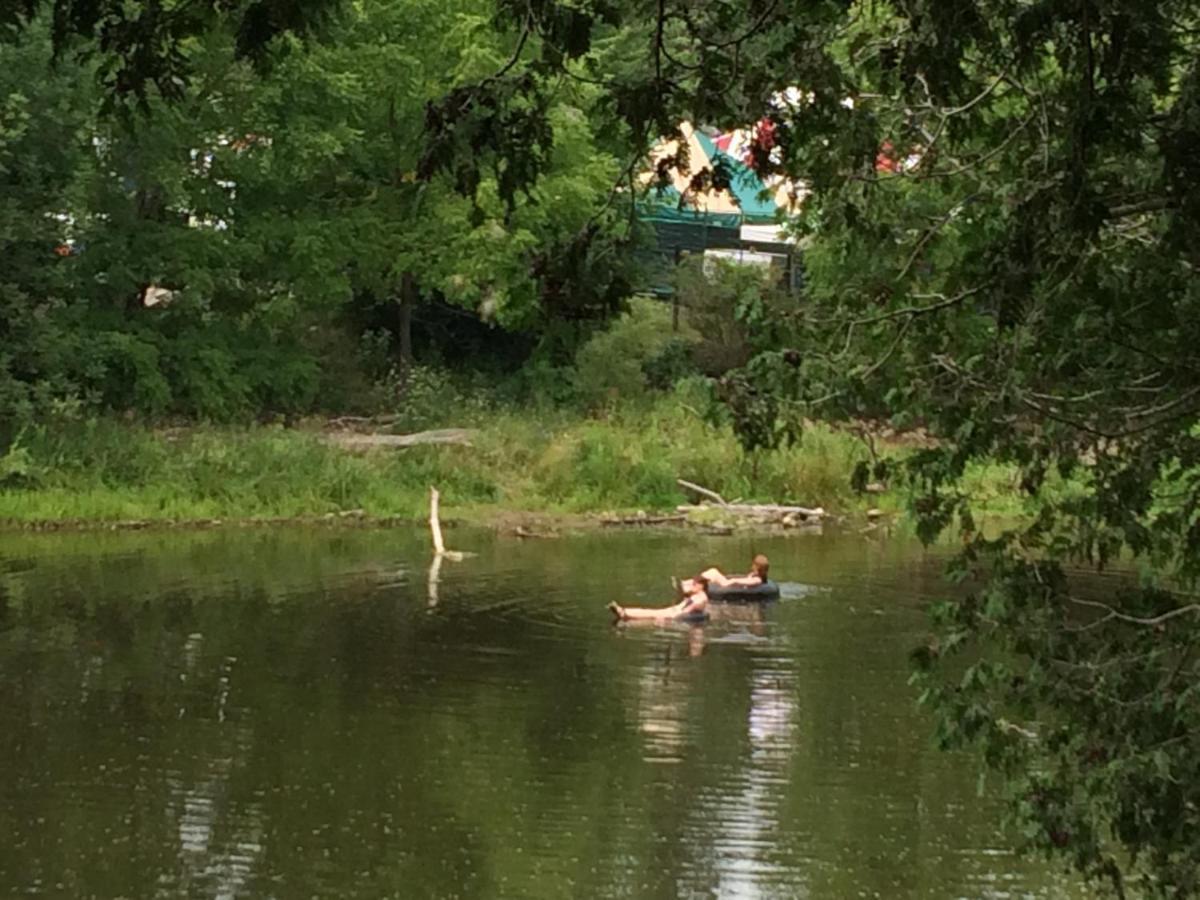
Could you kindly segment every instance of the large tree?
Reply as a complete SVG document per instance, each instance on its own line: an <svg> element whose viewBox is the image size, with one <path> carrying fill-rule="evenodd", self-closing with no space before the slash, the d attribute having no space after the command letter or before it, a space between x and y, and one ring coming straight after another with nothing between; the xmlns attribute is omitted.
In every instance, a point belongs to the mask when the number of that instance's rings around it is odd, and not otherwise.
<svg viewBox="0 0 1200 900"><path fill-rule="evenodd" d="M628 146L637 151L684 116L719 126L758 122L751 164L804 181L812 191L794 225L807 238L808 312L790 321L791 338L730 382L734 399L771 397L774 415L797 423L805 416L926 427L934 440L903 467L924 537L957 527L963 546L952 573L963 582L960 598L936 608L938 636L915 656L946 744L974 743L1009 777L1014 812L1030 843L1070 859L1080 871L1119 892L1183 898L1200 894L1200 655L1200 609L1190 592L1200 568L1200 281L1200 194L1192 185L1200 164L1200 6L1190 0L918 0L590 3L508 0L514 32L533 49L477 83L451 92L429 117L430 165L459 172L463 189L473 188L472 164L504 159L521 187L543 164L536 150L477 138L504 115L539 119L549 86L563 78L598 85ZM979 459L1010 464L1030 507L1025 524L985 536L977 529L961 478ZM1141 567L1099 590L1079 568Z"/></svg>
<svg viewBox="0 0 1200 900"><path fill-rule="evenodd" d="M91 73L104 86L106 106L125 108L139 104L145 111L153 97L183 98L195 72L190 47L218 27L232 34L237 57L265 65L272 42L283 34L308 37L333 20L343 5L336 0L139 0L0 0L0 41L10 37L34 22L49 22L56 57L84 57L96 63Z"/></svg>
<svg viewBox="0 0 1200 900"><path fill-rule="evenodd" d="M224 418L266 411L308 409L339 379L321 381L318 357L335 340L350 308L393 304L401 358L412 355L407 326L417 299L437 296L499 326L536 331L558 317L605 314L625 291L618 267L599 263L629 232L611 200L617 162L596 146L591 110L596 90L583 84L559 91L546 108L549 125L535 136L513 132L511 140L541 140L548 165L541 182L519 196L501 200L502 169L484 173L470 199L453 190L453 176L417 177L426 102L501 67L519 42L494 28L492 0L357 4L325 27L323 43L282 36L264 50L269 65L261 69L242 59L230 22L218 18L180 44L187 77L167 95L148 87L140 111L102 109L92 77L104 63L65 54L45 81L28 85L27 72L47 68L53 50L49 24L39 19L0 43L0 60L9 64L0 79L0 177L4 178L0 247L9 264L0 294L0 411L32 408L34 383L50 398L72 395L150 413L183 412ZM150 311L142 306L150 287L171 291L171 301ZM353 353L339 352L336 371L353 377Z"/></svg>

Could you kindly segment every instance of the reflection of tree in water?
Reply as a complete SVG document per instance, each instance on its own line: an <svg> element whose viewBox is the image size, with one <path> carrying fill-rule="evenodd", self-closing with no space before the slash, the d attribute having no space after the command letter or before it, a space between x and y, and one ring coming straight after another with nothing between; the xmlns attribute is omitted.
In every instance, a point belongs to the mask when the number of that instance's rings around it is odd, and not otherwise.
<svg viewBox="0 0 1200 900"><path fill-rule="evenodd" d="M780 860L778 841L789 782L789 767L795 744L797 672L790 662L782 664L771 654L753 652L750 646L728 647L744 655L751 664L741 688L749 687L748 705L740 715L743 739L736 762L726 762L722 777L713 779L718 786L702 793L690 817L688 829L695 836L688 842L697 849L693 872L703 876L706 889L721 897L760 897L786 886L789 897L804 894L804 875ZM688 882L680 887L698 888L697 884Z"/></svg>
<svg viewBox="0 0 1200 900"><path fill-rule="evenodd" d="M663 645L661 652L649 654L637 678L639 688L636 717L638 729L643 739L643 759L648 762L667 763L681 763L685 761L689 732L688 698L697 690L695 667L689 664L703 649L704 625L671 625L665 626L672 635L671 641ZM682 649L674 637L680 631L687 637ZM664 627L652 622L637 627Z"/></svg>
<svg viewBox="0 0 1200 900"><path fill-rule="evenodd" d="M180 888L192 894L201 888L206 895L220 899L244 896L254 877L256 865L263 850L262 806L256 802L239 802L229 796L231 771L236 763L232 757L209 759L207 776L188 785L183 779L168 778L168 815L177 819L179 840L177 868L174 878L160 877L160 897L177 896Z"/></svg>
<svg viewBox="0 0 1200 900"><path fill-rule="evenodd" d="M781 660L769 648L763 607L756 605L713 604L706 626L656 626L662 641L645 656L637 678L637 722L644 762L675 764L651 771L654 840L641 855L639 876L654 895L687 896L758 897L786 885L790 896L803 888L801 874L780 862L776 845L796 733L796 673L794 660Z"/></svg>
<svg viewBox="0 0 1200 900"><path fill-rule="evenodd" d="M752 757L755 761L764 762L770 758L781 762L788 754L793 744L796 711L794 689L797 678L795 671L778 669L770 671L755 671L752 687L748 728L752 749Z"/></svg>

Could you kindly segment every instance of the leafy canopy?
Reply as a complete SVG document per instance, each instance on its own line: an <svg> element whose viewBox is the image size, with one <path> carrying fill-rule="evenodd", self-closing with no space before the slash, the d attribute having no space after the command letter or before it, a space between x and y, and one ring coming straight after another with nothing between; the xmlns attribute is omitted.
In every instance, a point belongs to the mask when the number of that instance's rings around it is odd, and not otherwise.
<svg viewBox="0 0 1200 900"><path fill-rule="evenodd" d="M429 145L463 190L473 190L473 163L510 166L514 192L534 182L544 162L536 149L513 148L480 126L514 114L537 120L542 99L558 80L586 82L601 90L614 127L635 155L684 116L721 127L759 122L752 164L804 181L812 191L793 227L807 240L807 307L779 323L786 333L745 368L743 381L771 400L756 407L783 422L815 417L926 427L936 440L902 470L925 538L956 526L964 548L954 568L965 597L937 609L938 636L916 656L945 744L974 743L1009 779L1015 815L1031 844L1069 859L1080 870L1121 894L1135 886L1148 896L1185 897L1200 893L1200 700L1197 689L1200 612L1190 593L1200 566L1200 349L1200 194L1192 185L1200 164L1200 10L1192 0L1004 0L857 2L511 2L506 9L519 40L539 41L540 51L448 96L429 118ZM1032 515L1029 523L986 538L976 527L961 478L975 459L1011 463ZM1089 595L1073 568L1142 561L1143 580Z"/></svg>

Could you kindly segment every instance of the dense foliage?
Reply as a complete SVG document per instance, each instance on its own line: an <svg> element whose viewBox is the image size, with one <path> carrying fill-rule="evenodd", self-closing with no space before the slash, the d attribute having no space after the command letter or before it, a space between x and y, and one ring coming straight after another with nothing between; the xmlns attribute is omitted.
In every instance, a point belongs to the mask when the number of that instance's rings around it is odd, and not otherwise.
<svg viewBox="0 0 1200 900"><path fill-rule="evenodd" d="M279 38L264 50L272 64L261 71L239 58L236 33L220 21L183 43L188 78L168 95L149 90L137 115L107 112L104 85L94 82L104 56L65 55L52 66L51 27L38 19L0 44L0 178L3 182L0 229L0 416L16 422L59 408L131 410L146 415L182 414L223 420L322 409L345 411L392 404L368 380L413 359L412 322L429 303L456 310L483 330L516 330L536 341L561 323L610 316L627 292L626 266L610 259L632 233L610 200L617 163L597 147L589 89L561 90L545 110L553 126L544 178L517 201L499 200L501 173L481 178L471 200L456 194L449 178L416 179L426 100L503 65L510 41L491 26L491 3L464 0L452 3L358 4L325 27L323 42L306 46L293 37ZM453 357L456 341L448 335L442 352Z"/></svg>
<svg viewBox="0 0 1200 900"><path fill-rule="evenodd" d="M243 4L211 1L173 3L156 0L129 4L120 0L4 0L0 5L0 29L19 28L38 18L50 23L55 57L87 57L97 61L96 76L105 89L104 100L107 107L147 106L153 96L182 99L194 72L190 52L192 43L218 27L231 33L238 56L262 64L269 62L271 41L284 34L305 37L329 22L338 10L338 4L324 0L252 0Z"/></svg>

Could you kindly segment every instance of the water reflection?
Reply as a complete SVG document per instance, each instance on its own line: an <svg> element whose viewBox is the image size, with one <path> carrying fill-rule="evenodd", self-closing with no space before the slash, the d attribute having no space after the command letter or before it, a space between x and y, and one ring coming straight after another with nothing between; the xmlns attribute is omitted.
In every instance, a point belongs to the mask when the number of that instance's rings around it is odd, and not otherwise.
<svg viewBox="0 0 1200 900"><path fill-rule="evenodd" d="M716 605L705 625L610 628L603 606L614 598L653 603L664 579L645 573L682 571L697 558L745 558L751 548L733 541L617 535L530 544L459 533L452 542L478 555L433 569L425 531L403 532L258 532L0 539L0 800L0 896L197 897L931 897L1073 897L1074 885L1008 854L992 801L975 797L975 775L964 760L934 752L906 684L905 652L925 628L920 602L937 587L936 570L911 546L808 536L767 545L774 571L795 580L772 607Z"/></svg>

